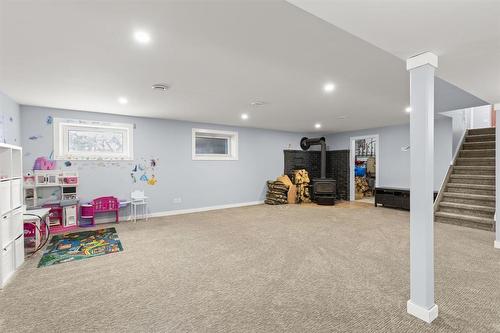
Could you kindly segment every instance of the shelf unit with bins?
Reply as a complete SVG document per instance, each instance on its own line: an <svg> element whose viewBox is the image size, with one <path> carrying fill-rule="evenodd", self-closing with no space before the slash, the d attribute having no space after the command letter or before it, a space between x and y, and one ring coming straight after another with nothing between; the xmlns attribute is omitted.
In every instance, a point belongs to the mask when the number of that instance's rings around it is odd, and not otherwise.
<svg viewBox="0 0 500 333"><path fill-rule="evenodd" d="M78 228L78 218L77 214L78 210L78 199L77 195L78 179L78 173L73 171L51 170L35 170L32 174L24 177L24 198L28 208L37 207L46 207L51 208L49 215L49 226L52 234L67 232ZM69 201L75 202L68 205L63 203Z"/></svg>
<svg viewBox="0 0 500 333"><path fill-rule="evenodd" d="M19 268L24 261L24 251L23 208L22 155L22 147L5 144L0 144L0 288L2 288L12 276L17 268Z"/></svg>

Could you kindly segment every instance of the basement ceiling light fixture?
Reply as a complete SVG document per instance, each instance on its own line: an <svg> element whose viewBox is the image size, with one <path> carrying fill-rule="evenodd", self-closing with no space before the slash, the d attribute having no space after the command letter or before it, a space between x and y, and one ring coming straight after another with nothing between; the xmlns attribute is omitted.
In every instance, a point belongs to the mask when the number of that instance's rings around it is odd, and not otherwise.
<svg viewBox="0 0 500 333"><path fill-rule="evenodd" d="M413 109L409 106L405 108L405 112L410 113L412 110Z"/></svg>
<svg viewBox="0 0 500 333"><path fill-rule="evenodd" d="M319 123L317 123L313 126L317 129L320 129L321 128L321 124Z"/></svg>
<svg viewBox="0 0 500 333"><path fill-rule="evenodd" d="M128 99L124 97L119 97L117 100L119 104L120 104L124 105L128 103Z"/></svg>
<svg viewBox="0 0 500 333"><path fill-rule="evenodd" d="M147 32L143 30L136 30L133 35L134 39L137 43L144 44L149 44L151 41L151 35Z"/></svg>
<svg viewBox="0 0 500 333"><path fill-rule="evenodd" d="M329 82L327 83L323 86L323 88L324 92L329 93L333 92L335 89L335 85L333 83Z"/></svg>
<svg viewBox="0 0 500 333"><path fill-rule="evenodd" d="M249 115L245 113L244 113L242 114L241 115L241 119L246 120L249 118Z"/></svg>
<svg viewBox="0 0 500 333"><path fill-rule="evenodd" d="M170 87L170 86L166 84L158 83L159 84L154 84L152 85L152 89L158 91L166 91L171 88Z"/></svg>

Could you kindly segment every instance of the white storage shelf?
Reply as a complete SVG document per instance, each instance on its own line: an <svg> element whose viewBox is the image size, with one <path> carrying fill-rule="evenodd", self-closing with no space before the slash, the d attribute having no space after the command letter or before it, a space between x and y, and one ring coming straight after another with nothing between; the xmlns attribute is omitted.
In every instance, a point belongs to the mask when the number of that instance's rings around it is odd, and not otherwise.
<svg viewBox="0 0 500 333"><path fill-rule="evenodd" d="M8 280L14 273L17 268L24 262L24 247L23 220L22 216L24 207L23 206L22 169L22 148L11 145L0 144L0 288L3 287Z"/></svg>

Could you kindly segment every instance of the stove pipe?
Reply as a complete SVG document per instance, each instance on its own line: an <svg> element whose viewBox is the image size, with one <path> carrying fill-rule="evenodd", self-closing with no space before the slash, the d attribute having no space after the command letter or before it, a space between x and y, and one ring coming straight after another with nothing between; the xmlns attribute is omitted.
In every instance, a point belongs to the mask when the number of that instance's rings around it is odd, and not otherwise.
<svg viewBox="0 0 500 333"><path fill-rule="evenodd" d="M321 145L321 179L325 179L326 177L326 141L325 137L315 138L311 138L303 137L300 142L301 149L305 151L309 149L311 145Z"/></svg>

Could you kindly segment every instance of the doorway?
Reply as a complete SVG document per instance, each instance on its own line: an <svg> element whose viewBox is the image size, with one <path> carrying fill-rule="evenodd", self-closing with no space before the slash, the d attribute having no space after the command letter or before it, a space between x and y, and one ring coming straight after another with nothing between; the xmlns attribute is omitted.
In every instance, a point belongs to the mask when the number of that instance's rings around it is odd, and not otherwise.
<svg viewBox="0 0 500 333"><path fill-rule="evenodd" d="M374 203L375 188L379 185L379 137L378 133L373 135L369 135L350 138L350 200L370 203Z"/></svg>

